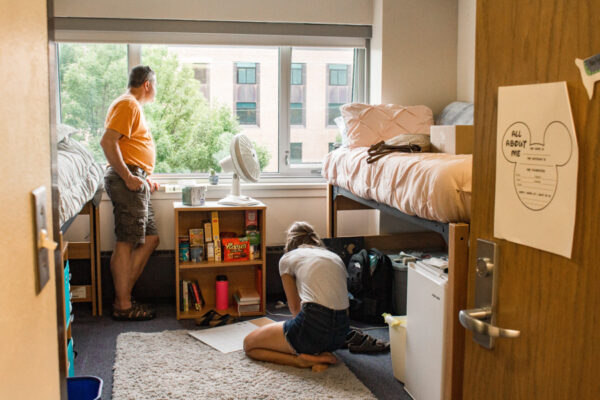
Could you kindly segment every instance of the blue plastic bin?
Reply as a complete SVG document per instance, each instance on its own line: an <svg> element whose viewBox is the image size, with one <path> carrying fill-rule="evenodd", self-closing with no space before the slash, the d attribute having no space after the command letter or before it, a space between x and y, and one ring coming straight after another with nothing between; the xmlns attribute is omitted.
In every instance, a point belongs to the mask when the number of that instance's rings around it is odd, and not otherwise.
<svg viewBox="0 0 600 400"><path fill-rule="evenodd" d="M93 376L79 376L75 377L68 377L67 380L68 400L99 400L101 396L103 382L101 378Z"/></svg>

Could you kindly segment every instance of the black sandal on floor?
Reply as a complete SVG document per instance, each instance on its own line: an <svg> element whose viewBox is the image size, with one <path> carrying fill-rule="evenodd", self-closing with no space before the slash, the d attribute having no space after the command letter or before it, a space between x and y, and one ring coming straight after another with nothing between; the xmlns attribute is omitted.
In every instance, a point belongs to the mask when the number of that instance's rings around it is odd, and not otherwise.
<svg viewBox="0 0 600 400"><path fill-rule="evenodd" d="M225 314L215 319L214 317L210 322L210 326L213 327L221 326L225 325L230 324L236 321L236 320L237 319L229 314Z"/></svg>
<svg viewBox="0 0 600 400"><path fill-rule="evenodd" d="M389 343L372 337L366 334L362 334L363 336L361 343L356 343L348 344L348 348L351 353L378 353L387 352L391 349Z"/></svg>
<svg viewBox="0 0 600 400"><path fill-rule="evenodd" d="M112 318L117 321L140 321L149 320L155 318L155 313L143 306L139 303L132 303L132 307L128 309L123 310L117 309L113 307Z"/></svg>
<svg viewBox="0 0 600 400"><path fill-rule="evenodd" d="M198 326L209 326L211 322L215 317L215 316L222 317L222 315L221 315L214 310L211 309L204 314L199 318L195 319L195 324Z"/></svg>
<svg viewBox="0 0 600 400"><path fill-rule="evenodd" d="M358 329L351 329L346 335L346 340L343 346L342 345L342 349L347 349L349 345L357 345L361 343L364 339L366 335L360 330Z"/></svg>

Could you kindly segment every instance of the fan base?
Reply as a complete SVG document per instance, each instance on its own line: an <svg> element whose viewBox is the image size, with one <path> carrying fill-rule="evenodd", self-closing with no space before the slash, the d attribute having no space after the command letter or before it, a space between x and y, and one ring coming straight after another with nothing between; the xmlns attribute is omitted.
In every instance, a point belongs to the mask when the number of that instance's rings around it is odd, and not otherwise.
<svg viewBox="0 0 600 400"><path fill-rule="evenodd" d="M230 194L216 203L223 205L246 206L257 205L261 203L259 201L247 196L236 196Z"/></svg>

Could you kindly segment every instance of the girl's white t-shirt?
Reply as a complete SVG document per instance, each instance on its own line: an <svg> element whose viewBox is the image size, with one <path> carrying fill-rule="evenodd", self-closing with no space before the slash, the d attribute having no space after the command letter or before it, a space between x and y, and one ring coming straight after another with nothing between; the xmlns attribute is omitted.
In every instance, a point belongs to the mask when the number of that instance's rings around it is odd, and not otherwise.
<svg viewBox="0 0 600 400"><path fill-rule="evenodd" d="M334 310L343 310L349 307L347 284L347 273L345 265L338 255L324 248L306 247L299 247L283 255L279 263L279 275L288 274L295 277L297 290L302 303L313 302Z"/></svg>

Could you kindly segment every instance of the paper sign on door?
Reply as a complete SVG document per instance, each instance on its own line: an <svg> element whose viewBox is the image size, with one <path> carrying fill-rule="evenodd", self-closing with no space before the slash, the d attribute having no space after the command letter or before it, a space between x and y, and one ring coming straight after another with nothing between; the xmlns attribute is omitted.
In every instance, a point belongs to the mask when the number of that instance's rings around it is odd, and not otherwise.
<svg viewBox="0 0 600 400"><path fill-rule="evenodd" d="M498 116L494 236L571 258L576 211L578 150L566 82L500 87L498 97Z"/></svg>

